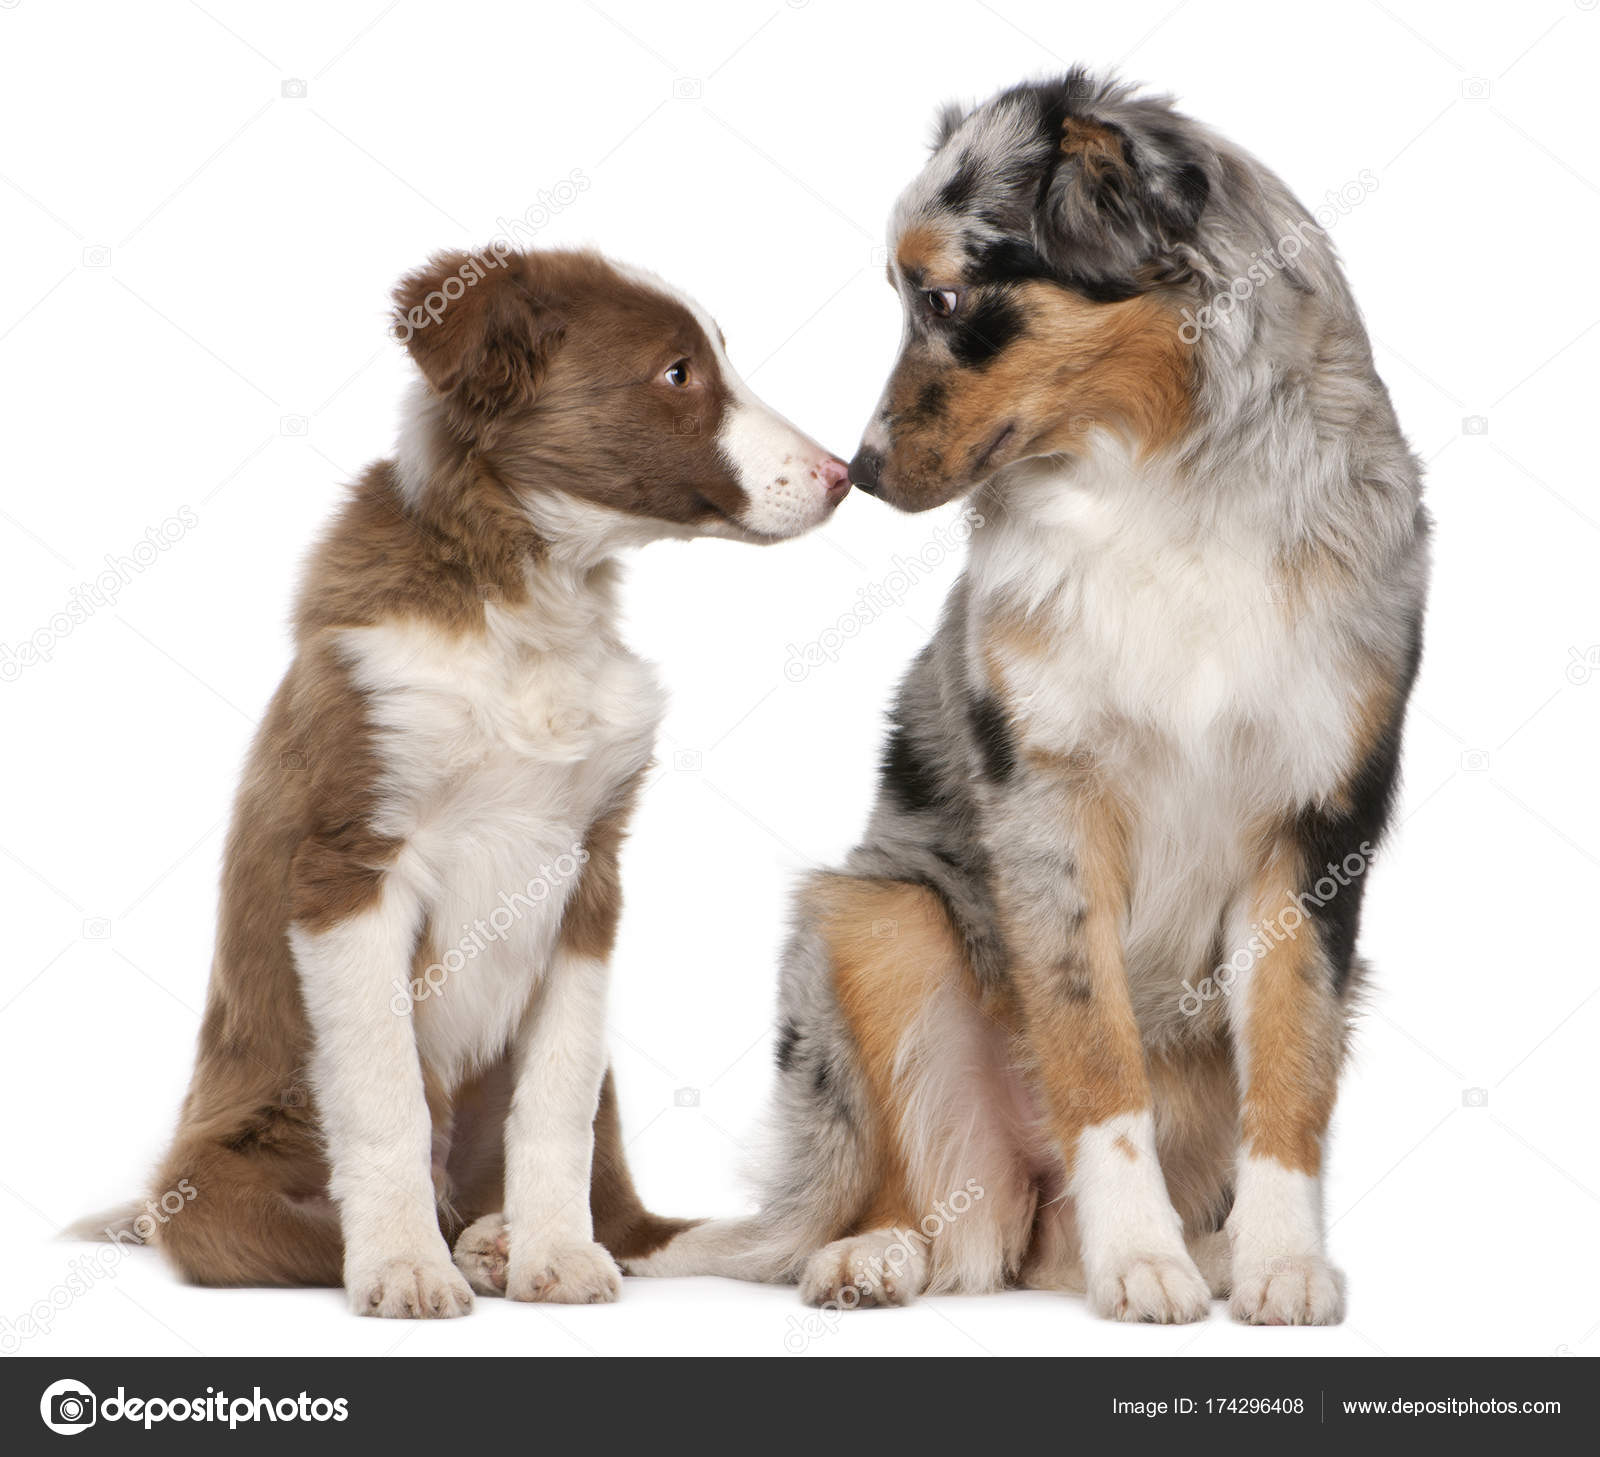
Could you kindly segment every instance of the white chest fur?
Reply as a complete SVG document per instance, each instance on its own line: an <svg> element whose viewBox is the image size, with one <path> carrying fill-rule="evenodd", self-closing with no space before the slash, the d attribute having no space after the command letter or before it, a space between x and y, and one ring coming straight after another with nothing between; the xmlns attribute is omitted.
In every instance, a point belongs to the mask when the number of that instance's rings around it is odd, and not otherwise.
<svg viewBox="0 0 1600 1457"><path fill-rule="evenodd" d="M376 828L405 842L394 872L412 883L428 915L429 939L415 1010L418 1043L425 1059L451 1078L504 1044L550 959L563 908L581 873L583 841L592 823L649 760L665 700L651 668L624 649L611 632L609 591L573 592L570 583L515 611L489 604L484 632L456 635L415 620L347 631L341 644L377 729L382 775Z"/></svg>
<svg viewBox="0 0 1600 1457"><path fill-rule="evenodd" d="M1067 755L1085 750L1114 785L1131 818L1131 911L1125 946L1136 1002L1171 1003L1165 986L1210 956L1216 929L1245 884L1256 826L1335 793L1349 768L1357 707L1350 651L1330 621L1302 610L1274 575L1271 551L1234 516L1198 521L1163 483L1111 467L1056 475L1040 470L1013 483L1004 507L972 540L969 662L980 684L998 673L1020 747Z"/></svg>
<svg viewBox="0 0 1600 1457"><path fill-rule="evenodd" d="M1288 807L1327 795L1347 769L1353 720L1352 663L1347 648L1329 623L1299 607L1276 573L1267 544L1221 512L1204 521L1185 509L1174 489L1111 463L1094 472L1037 473L1016 483L1003 511L972 540L974 664L999 653L1013 710L1026 741L1062 754L1087 746L1110 765L1145 771L1151 756L1206 777L1227 762L1250 772L1261 808Z"/></svg>

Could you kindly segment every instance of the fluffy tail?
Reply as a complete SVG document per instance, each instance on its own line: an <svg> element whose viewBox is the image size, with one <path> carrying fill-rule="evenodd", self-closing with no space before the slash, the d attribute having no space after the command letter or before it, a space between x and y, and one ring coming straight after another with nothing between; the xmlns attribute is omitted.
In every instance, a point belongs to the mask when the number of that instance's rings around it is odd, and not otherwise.
<svg viewBox="0 0 1600 1457"><path fill-rule="evenodd" d="M141 1218L147 1218L143 1204L137 1200L131 1200L126 1203L81 1218L60 1232L58 1238L64 1240L148 1244L147 1232L141 1225Z"/></svg>
<svg viewBox="0 0 1600 1457"><path fill-rule="evenodd" d="M777 1232L758 1215L747 1218L708 1220L679 1233L650 1254L628 1258L621 1262L626 1273L656 1277L706 1275L768 1283L792 1279L796 1253L793 1239L786 1230Z"/></svg>

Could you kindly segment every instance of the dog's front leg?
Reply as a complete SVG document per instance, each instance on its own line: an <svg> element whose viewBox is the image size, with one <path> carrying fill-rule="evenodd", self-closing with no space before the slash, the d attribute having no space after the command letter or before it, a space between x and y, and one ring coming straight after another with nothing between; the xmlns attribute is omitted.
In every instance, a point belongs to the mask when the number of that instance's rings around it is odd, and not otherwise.
<svg viewBox="0 0 1600 1457"><path fill-rule="evenodd" d="M1229 1015L1242 1093L1242 1137L1237 1162L1235 1202L1226 1226L1232 1257L1232 1315L1251 1324L1330 1324L1343 1318L1342 1280L1325 1257L1321 1181L1322 1144L1331 1115L1344 1048L1345 1021L1318 921L1303 914L1291 934L1285 930L1284 907L1294 908L1308 873L1292 834L1286 832L1268 851L1234 929L1236 950L1229 964L1247 963L1229 987ZM1334 893L1359 896L1359 884Z"/></svg>
<svg viewBox="0 0 1600 1457"><path fill-rule="evenodd" d="M992 846L1009 959L1022 1004L1027 1042L1063 1158L1080 1237L1089 1302L1099 1315L1130 1321L1184 1322L1202 1319L1209 1310L1209 1290L1185 1248L1181 1224L1168 1196L1156 1152L1151 1096L1126 977L1123 948L1129 892L1128 828L1123 810L1093 772L1074 762L1040 764L995 809L1005 837Z"/></svg>
<svg viewBox="0 0 1600 1457"><path fill-rule="evenodd" d="M564 945L557 952L517 1036L514 1064L515 1091L506 1124L505 1245L505 1295L514 1300L586 1303L614 1301L620 1293L620 1272L608 1252L594 1240L590 1196L594 1120L606 1066L605 1027L609 966L605 958L579 954Z"/></svg>
<svg viewBox="0 0 1600 1457"><path fill-rule="evenodd" d="M289 935L314 1041L311 1074L331 1167L330 1192L339 1205L344 1246L344 1282L353 1310L363 1316L426 1318L464 1315L472 1306L472 1293L453 1265L438 1223L431 1169L432 1127L410 1009L394 1010L395 986L405 986L422 915L417 898L394 874L385 874L365 907L327 925L321 918L299 921Z"/></svg>

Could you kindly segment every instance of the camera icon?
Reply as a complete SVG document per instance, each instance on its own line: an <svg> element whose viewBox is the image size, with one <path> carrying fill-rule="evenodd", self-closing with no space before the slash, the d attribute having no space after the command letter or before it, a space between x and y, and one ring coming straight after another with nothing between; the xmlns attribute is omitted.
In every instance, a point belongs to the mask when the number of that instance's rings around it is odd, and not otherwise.
<svg viewBox="0 0 1600 1457"><path fill-rule="evenodd" d="M1281 582L1269 582L1265 588L1266 601L1272 605L1284 605L1289 599L1289 591L1287 585Z"/></svg>
<svg viewBox="0 0 1600 1457"><path fill-rule="evenodd" d="M89 940L105 940L110 938L111 932L111 922L109 918L101 917L91 917L84 920L82 927L83 938Z"/></svg>
<svg viewBox="0 0 1600 1457"><path fill-rule="evenodd" d="M876 245L869 250L869 265L875 269L881 269L888 266L889 256L887 247L882 245Z"/></svg>
<svg viewBox="0 0 1600 1457"><path fill-rule="evenodd" d="M51 1384L43 1393L40 1403L40 1412L45 1425L58 1434L71 1435L93 1426L97 1418L97 1398L83 1383L73 1380L62 1380Z"/></svg>
<svg viewBox="0 0 1600 1457"><path fill-rule="evenodd" d="M1462 82L1462 97L1467 100L1486 100L1491 96L1492 84L1488 78L1480 77L1471 77Z"/></svg>
<svg viewBox="0 0 1600 1457"><path fill-rule="evenodd" d="M280 418L280 434L284 436L304 437L309 434L310 421L308 417L301 415L287 415Z"/></svg>
<svg viewBox="0 0 1600 1457"><path fill-rule="evenodd" d="M1491 762L1487 751L1479 749L1470 749L1463 752L1460 757L1460 767L1464 772L1473 773L1487 772Z"/></svg>
<svg viewBox="0 0 1600 1457"><path fill-rule="evenodd" d="M280 83L280 97L287 99L305 99L308 95L308 82L300 78L286 78Z"/></svg>
<svg viewBox="0 0 1600 1457"><path fill-rule="evenodd" d="M701 98L703 91L703 85L700 79L692 77L679 77L673 82L672 94L675 100L697 100Z"/></svg>
<svg viewBox="0 0 1600 1457"><path fill-rule="evenodd" d="M112 254L110 247L103 245L91 245L84 248L81 255L82 266L89 268L106 268L110 266Z"/></svg>
<svg viewBox="0 0 1600 1457"><path fill-rule="evenodd" d="M1470 436L1483 436L1488 434L1489 430L1487 417L1479 415L1464 417L1462 424L1462 434Z"/></svg>
<svg viewBox="0 0 1600 1457"><path fill-rule="evenodd" d="M697 416L680 416L675 418L674 425L675 434L679 436L693 436L699 434L700 422Z"/></svg>
<svg viewBox="0 0 1600 1457"><path fill-rule="evenodd" d="M1569 661L1564 674L1568 681L1575 686L1585 686L1600 668L1600 645L1594 645L1583 651L1576 648L1569 648Z"/></svg>
<svg viewBox="0 0 1600 1457"><path fill-rule="evenodd" d="M894 939L898 933L898 920L886 918L880 918L873 921L870 928L872 936L876 939Z"/></svg>
<svg viewBox="0 0 1600 1457"><path fill-rule="evenodd" d="M1479 1087L1463 1089L1462 1098L1462 1106L1470 1108L1484 1108L1488 1106L1489 1094L1487 1089Z"/></svg>
<svg viewBox="0 0 1600 1457"><path fill-rule="evenodd" d="M697 1088L689 1087L685 1087L675 1090L673 1099L675 1107L692 1108L700 1106L700 1092Z"/></svg>
<svg viewBox="0 0 1600 1457"><path fill-rule="evenodd" d="M693 749L676 750L673 756L673 766L676 771L691 773L698 772L702 769L703 757L701 751Z"/></svg>
<svg viewBox="0 0 1600 1457"><path fill-rule="evenodd" d="M297 751L286 751L279 756L280 767L290 771L303 771L306 767L306 760L304 755Z"/></svg>
<svg viewBox="0 0 1600 1457"><path fill-rule="evenodd" d="M303 1109L309 1106L310 1100L309 1092L303 1084L297 1081L282 1090L279 1097L279 1106L285 1109L292 1110Z"/></svg>

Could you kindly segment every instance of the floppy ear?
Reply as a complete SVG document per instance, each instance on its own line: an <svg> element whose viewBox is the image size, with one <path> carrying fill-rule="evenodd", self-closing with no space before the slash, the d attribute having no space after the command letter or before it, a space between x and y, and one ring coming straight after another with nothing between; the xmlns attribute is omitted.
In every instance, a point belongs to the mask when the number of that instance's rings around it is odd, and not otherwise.
<svg viewBox="0 0 1600 1457"><path fill-rule="evenodd" d="M1093 298L1107 300L1130 297L1163 276L1182 269L1176 254L1192 237L1211 190L1205 169L1174 132L1150 129L1136 137L1118 124L1090 113L1070 112L1062 120L1057 153L1040 197L1035 219L1036 247L1053 265Z"/></svg>
<svg viewBox="0 0 1600 1457"><path fill-rule="evenodd" d="M565 325L559 313L539 296L536 254L483 252L438 254L425 266L406 276L394 289L395 330L434 392L446 402L455 427L468 434L496 413L530 405L536 397Z"/></svg>

